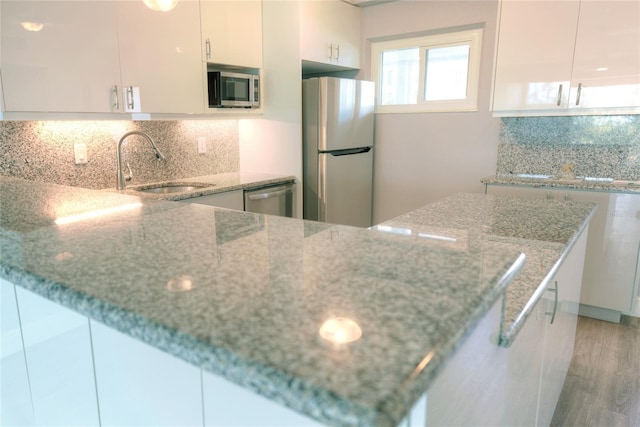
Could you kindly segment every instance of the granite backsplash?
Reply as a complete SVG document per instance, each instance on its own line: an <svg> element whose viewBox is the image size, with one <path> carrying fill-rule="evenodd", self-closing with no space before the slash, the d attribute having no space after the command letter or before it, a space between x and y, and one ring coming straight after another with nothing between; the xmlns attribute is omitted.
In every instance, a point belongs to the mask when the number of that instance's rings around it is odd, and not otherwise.
<svg viewBox="0 0 640 427"><path fill-rule="evenodd" d="M500 140L497 162L497 174L535 174L558 175L564 165L572 165L574 174L580 176L610 178L625 180L640 180L640 115L620 115L614 116L525 117L517 118L505 118L501 120Z"/></svg>
<svg viewBox="0 0 640 427"><path fill-rule="evenodd" d="M183 120L179 121L0 121L0 175L16 177L37 181L96 189L116 187L116 145L122 135L131 130L141 130L150 135L166 158L162 161L157 161L147 141L139 136L130 136L123 142L122 149L123 160L129 161L133 176L130 185L150 182L237 171L239 166L238 120ZM76 165L74 159L74 144L86 144L88 164ZM206 138L206 153L200 154L198 150L198 138Z"/></svg>

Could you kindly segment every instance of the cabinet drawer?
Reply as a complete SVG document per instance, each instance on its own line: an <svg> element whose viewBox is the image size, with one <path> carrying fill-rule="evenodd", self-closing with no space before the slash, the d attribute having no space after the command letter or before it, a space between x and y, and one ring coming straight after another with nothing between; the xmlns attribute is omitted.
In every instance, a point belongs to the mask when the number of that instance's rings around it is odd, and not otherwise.
<svg viewBox="0 0 640 427"><path fill-rule="evenodd" d="M183 203L188 203L199 204L224 208L238 210L244 210L244 203L243 190L234 190L232 191L218 193L210 195L180 200Z"/></svg>

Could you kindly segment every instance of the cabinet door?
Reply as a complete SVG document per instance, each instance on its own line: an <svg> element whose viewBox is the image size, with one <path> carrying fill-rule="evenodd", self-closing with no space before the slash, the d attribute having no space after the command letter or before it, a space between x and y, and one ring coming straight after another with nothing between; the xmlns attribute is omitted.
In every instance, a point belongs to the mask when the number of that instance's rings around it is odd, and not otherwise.
<svg viewBox="0 0 640 427"><path fill-rule="evenodd" d="M216 426L261 427L265 426L320 427L321 424L309 418L265 397L259 395L246 388L236 385L218 376L207 372L203 372L202 389L204 409L205 426Z"/></svg>
<svg viewBox="0 0 640 427"><path fill-rule="evenodd" d="M539 399L537 425L545 426L550 425L568 370L573 355L585 255L588 231L585 230L572 249L560 268L544 296L541 305L546 305L546 328Z"/></svg>
<svg viewBox="0 0 640 427"><path fill-rule="evenodd" d="M570 108L640 107L640 1L582 1L580 8L579 23L575 49L571 87Z"/></svg>
<svg viewBox="0 0 640 427"><path fill-rule="evenodd" d="M581 299L581 303L626 313L631 311L634 295L636 271L640 241L640 196L635 194L571 191L564 191L570 199L597 203L598 208L590 224Z"/></svg>
<svg viewBox="0 0 640 427"><path fill-rule="evenodd" d="M34 425L34 418L28 378L18 312L14 285L0 278L0 407L2 411L0 419L3 425L20 426Z"/></svg>
<svg viewBox="0 0 640 427"><path fill-rule="evenodd" d="M258 0L239 1L235 0L220 1L214 0L200 0L203 58L206 62L253 68L262 68L262 2Z"/></svg>
<svg viewBox="0 0 640 427"><path fill-rule="evenodd" d="M499 347L495 341L500 329L502 300L499 300L466 340L435 380L427 393L427 426L534 425L536 413L544 331L544 324L533 315L528 319L510 348Z"/></svg>
<svg viewBox="0 0 640 427"><path fill-rule="evenodd" d="M99 426L99 419L93 368L91 342L88 319L82 315L21 288L16 286L17 303L19 311L35 419L36 425L48 426L58 425ZM70 402L73 402L73 410L69 410Z"/></svg>
<svg viewBox="0 0 640 427"><path fill-rule="evenodd" d="M180 202L185 203L199 204L243 211L244 209L244 196L242 190L234 190L210 195L180 200Z"/></svg>
<svg viewBox="0 0 640 427"><path fill-rule="evenodd" d="M497 112L502 111L550 110L567 108L576 30L578 19L579 1L530 1L506 0L502 2L494 89L493 110Z"/></svg>
<svg viewBox="0 0 640 427"><path fill-rule="evenodd" d="M139 87L141 105L139 110L145 113L202 113L204 100L201 53L200 48L199 4L197 0L181 0L172 11L164 12L154 11L146 7L142 1L128 2L117 2L118 14L118 35L122 74L122 83L124 87Z"/></svg>
<svg viewBox="0 0 640 427"><path fill-rule="evenodd" d="M101 424L108 426L203 426L203 417L200 369L131 337L121 333L98 322L91 320L91 328L94 351L96 379L100 408Z"/></svg>
<svg viewBox="0 0 640 427"><path fill-rule="evenodd" d="M100 1L2 1L0 5L2 9L1 42L1 64L5 106L5 111L27 112L113 112L115 100L112 94L114 87L120 83L120 69L115 10L112 2Z"/></svg>
<svg viewBox="0 0 640 427"><path fill-rule="evenodd" d="M344 2L335 0L327 1L300 1L301 15L301 59L309 61L331 64L349 68L360 68L360 53L361 13L359 8Z"/></svg>

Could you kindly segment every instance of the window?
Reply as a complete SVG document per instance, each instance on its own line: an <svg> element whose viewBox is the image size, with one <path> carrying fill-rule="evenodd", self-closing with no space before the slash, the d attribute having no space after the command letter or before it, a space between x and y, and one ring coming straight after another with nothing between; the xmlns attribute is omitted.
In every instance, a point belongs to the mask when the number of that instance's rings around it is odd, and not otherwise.
<svg viewBox="0 0 640 427"><path fill-rule="evenodd" d="M372 75L377 84L377 112L382 113L442 111L470 111L477 110L477 99L482 29L470 30L372 43Z"/></svg>

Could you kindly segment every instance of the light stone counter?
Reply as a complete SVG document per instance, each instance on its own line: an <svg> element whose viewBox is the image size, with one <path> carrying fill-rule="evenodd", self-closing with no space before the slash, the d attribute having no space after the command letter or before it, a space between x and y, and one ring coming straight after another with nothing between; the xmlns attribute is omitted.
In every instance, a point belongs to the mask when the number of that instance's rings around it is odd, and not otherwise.
<svg viewBox="0 0 640 427"><path fill-rule="evenodd" d="M261 173L235 172L225 173L164 181L151 182L143 184L128 186L125 190L119 191L114 188L105 190L130 195L141 197L147 199L177 201L197 197L237 190L248 190L261 187L295 181L295 177ZM157 194L138 191L135 189L144 189L153 187L163 183L180 184L188 184L192 183L196 184L200 187L194 190L177 193L163 194Z"/></svg>
<svg viewBox="0 0 640 427"><path fill-rule="evenodd" d="M538 188L562 188L580 190L598 191L628 193L640 193L640 181L620 180L614 179L582 177L569 178L565 179L553 176L532 174L502 174L485 177L480 181L484 184L513 185L528 186Z"/></svg>
<svg viewBox="0 0 640 427"><path fill-rule="evenodd" d="M467 250L474 248L509 249L523 252L527 259L524 267L507 290L500 344L509 347L543 293L548 283L588 224L595 211L595 205L590 203L527 199L514 197L459 194L400 216L376 226L377 229L403 234L410 239L419 239L426 237L439 242L442 246Z"/></svg>
<svg viewBox="0 0 640 427"><path fill-rule="evenodd" d="M533 243L523 230L503 227L514 213L514 201L482 195L458 195L399 218L391 224L426 227L431 234L447 236L446 230L459 237L455 242L417 238L377 231L220 209L214 207L158 201L130 195L45 184L0 177L0 274L3 278L287 406L329 425L397 425L442 369L469 332L502 295L522 266L522 253ZM541 205L529 225L546 229L552 217L557 238L539 242L541 256L549 256L552 264L564 254L591 214L588 205L559 203ZM350 344L333 345L319 337L318 329L329 318L341 316L354 320L363 330L362 338ZM514 294L530 292L524 286ZM427 221L424 214L435 215Z"/></svg>

